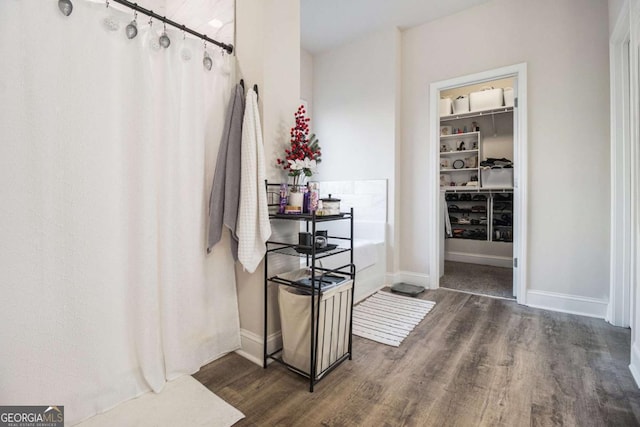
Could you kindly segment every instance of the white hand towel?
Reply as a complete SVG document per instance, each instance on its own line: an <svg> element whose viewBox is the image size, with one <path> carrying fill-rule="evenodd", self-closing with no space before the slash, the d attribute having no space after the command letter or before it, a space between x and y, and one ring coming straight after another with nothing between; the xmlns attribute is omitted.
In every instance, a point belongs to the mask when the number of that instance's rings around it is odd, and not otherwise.
<svg viewBox="0 0 640 427"><path fill-rule="evenodd" d="M262 135L256 92L250 89L246 96L245 112L242 130L240 202L236 230L238 238L238 258L245 270L253 274L266 252L266 242L271 234L271 230L268 212L267 198L265 185L266 173Z"/></svg>

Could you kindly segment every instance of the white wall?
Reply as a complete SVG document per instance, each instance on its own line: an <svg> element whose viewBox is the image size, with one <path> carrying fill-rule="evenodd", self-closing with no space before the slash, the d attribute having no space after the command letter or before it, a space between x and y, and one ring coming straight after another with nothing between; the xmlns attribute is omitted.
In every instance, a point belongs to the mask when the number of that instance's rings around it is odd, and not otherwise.
<svg viewBox="0 0 640 427"><path fill-rule="evenodd" d="M387 264L389 269L394 270L395 212L396 182L397 140L399 129L399 110L397 106L399 97L400 35L399 30L393 29L372 34L340 47L314 56L313 79L313 102L314 118L312 128L318 134L323 155L318 176L322 181L385 179L389 181L389 202L387 240L389 250Z"/></svg>
<svg viewBox="0 0 640 427"><path fill-rule="evenodd" d="M282 154L284 147L288 142L290 129L294 120L293 115L299 105L300 93L300 41L299 0L238 0L236 4L236 23L237 27L236 46L240 77L244 77L247 87L257 83L259 87L259 102L261 107L263 135L266 159L267 179L271 182L281 182L283 178L281 171L275 167L275 159ZM242 340L243 355L261 364L262 354L263 314L263 263L254 274L248 274L237 266L236 271ZM270 298L269 332L276 332L279 328L276 296L272 291ZM274 234L284 234L296 232L292 226L285 228L274 225L272 229Z"/></svg>
<svg viewBox="0 0 640 427"><path fill-rule="evenodd" d="M307 108L308 116L313 120L313 56L307 51L303 49L300 49L300 99L307 101Z"/></svg>
<svg viewBox="0 0 640 427"><path fill-rule="evenodd" d="M637 83L640 79L640 0L631 0L623 6L629 6L627 21L620 21L621 26L614 32L619 38L612 46L613 53L620 48L619 43L623 41L624 37L620 37L620 30L630 29L630 100L630 134L628 150L624 153L629 156L629 175L630 187L628 192L630 209L629 232L630 263L629 280L631 287L630 323L632 329L631 346L630 369L637 384L640 385L640 148L637 143L640 135L640 123L638 119L638 107L640 103L640 89ZM614 15L615 19L623 11L615 1L610 1L610 15ZM623 98L625 90L624 85L618 85L614 77L612 87L617 88L616 98ZM615 10L611 10L611 6L615 6ZM619 78L619 74L615 73L615 77ZM614 104L618 110L620 105Z"/></svg>
<svg viewBox="0 0 640 427"><path fill-rule="evenodd" d="M622 11L623 7L627 7L626 0L608 0L609 22L609 32L611 33Z"/></svg>
<svg viewBox="0 0 640 427"><path fill-rule="evenodd" d="M523 62L528 64L529 220L529 264L528 289L596 299L599 304L605 304L608 297L609 263L609 178L608 21L607 2L599 0L543 0L534 2L523 0L496 0L460 13L410 29L403 33L402 54L402 159L401 198L404 208L399 219L401 240L400 269L427 275L429 254L425 252L425 241L437 237L428 235L425 218L426 199L419 197L423 183L429 182L434 174L425 169L429 140L429 83Z"/></svg>

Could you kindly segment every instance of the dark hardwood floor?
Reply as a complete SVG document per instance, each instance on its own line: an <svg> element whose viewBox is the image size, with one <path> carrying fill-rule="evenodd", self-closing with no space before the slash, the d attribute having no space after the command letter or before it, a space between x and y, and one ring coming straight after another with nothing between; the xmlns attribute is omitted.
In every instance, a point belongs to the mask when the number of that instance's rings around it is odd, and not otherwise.
<svg viewBox="0 0 640 427"><path fill-rule="evenodd" d="M629 372L630 330L612 326L601 320L523 307L511 301L442 290L424 292L420 297L438 302L436 306L397 349L354 336L354 360L345 362L316 385L316 391L309 394L307 381L278 364L272 364L265 370L235 354L228 355L202 368L194 377L219 396L244 413L246 417L237 426L566 426L639 426L640 394Z"/></svg>

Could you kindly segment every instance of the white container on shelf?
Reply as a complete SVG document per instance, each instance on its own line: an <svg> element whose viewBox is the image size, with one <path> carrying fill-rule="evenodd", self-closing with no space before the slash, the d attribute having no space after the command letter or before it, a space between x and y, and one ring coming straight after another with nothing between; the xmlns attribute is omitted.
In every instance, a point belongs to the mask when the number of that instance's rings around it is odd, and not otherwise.
<svg viewBox="0 0 640 427"><path fill-rule="evenodd" d="M448 116L452 114L452 102L451 98L441 98L439 101L439 117Z"/></svg>
<svg viewBox="0 0 640 427"><path fill-rule="evenodd" d="M502 88L483 87L480 91L470 93L469 100L470 98L470 111L474 112L478 111L494 109L503 106L504 97Z"/></svg>
<svg viewBox="0 0 640 427"><path fill-rule="evenodd" d="M481 184L482 188L513 188L513 168L488 168L481 170Z"/></svg>
<svg viewBox="0 0 640 427"><path fill-rule="evenodd" d="M505 87L507 88L504 88L504 101L505 107L513 107L514 105L514 93L513 88L509 87Z"/></svg>
<svg viewBox="0 0 640 427"><path fill-rule="evenodd" d="M462 95L453 100L453 110L454 114L461 114L469 112L469 97L465 95Z"/></svg>

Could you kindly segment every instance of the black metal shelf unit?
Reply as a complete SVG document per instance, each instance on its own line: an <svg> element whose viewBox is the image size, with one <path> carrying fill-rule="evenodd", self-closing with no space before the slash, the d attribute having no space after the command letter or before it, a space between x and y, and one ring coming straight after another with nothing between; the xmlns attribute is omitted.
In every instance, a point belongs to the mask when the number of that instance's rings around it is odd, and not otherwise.
<svg viewBox="0 0 640 427"><path fill-rule="evenodd" d="M348 247L337 247L324 251L314 246L307 247L287 242L267 241L267 251L264 262L264 293L263 368L267 369L269 360L285 365L291 370L309 379L309 391L313 392L315 384L323 378L345 360L352 360L352 329L353 299L356 273L353 258L353 208L351 211L332 216L316 216L315 212L308 214L282 214L270 213L270 219L274 221L286 221L305 222L307 231L315 237L317 224L330 221L350 221L349 236L327 236L331 240L341 240L350 242ZM310 298L310 316L309 371L305 372L301 369L283 360L283 346L271 352L267 351L268 337L267 322L269 306L268 295L268 288L270 283L294 288L304 291ZM352 281L349 298L350 303L346 310L348 314L348 329L347 333L348 344L346 350L327 366L318 370L318 360L325 360L323 336L323 344L319 346L319 334L321 315L319 307L326 290L320 285L323 281L335 276L341 276L345 278L345 282ZM278 254L288 256L293 256L306 259L306 266L310 271L309 284L303 285L297 280L292 280L282 275L269 275L269 257ZM345 252L349 252L349 263L332 269L326 268L316 265L317 260ZM278 192L270 190L281 185L266 183L270 210L277 209L274 196ZM328 322L325 316L324 322Z"/></svg>

